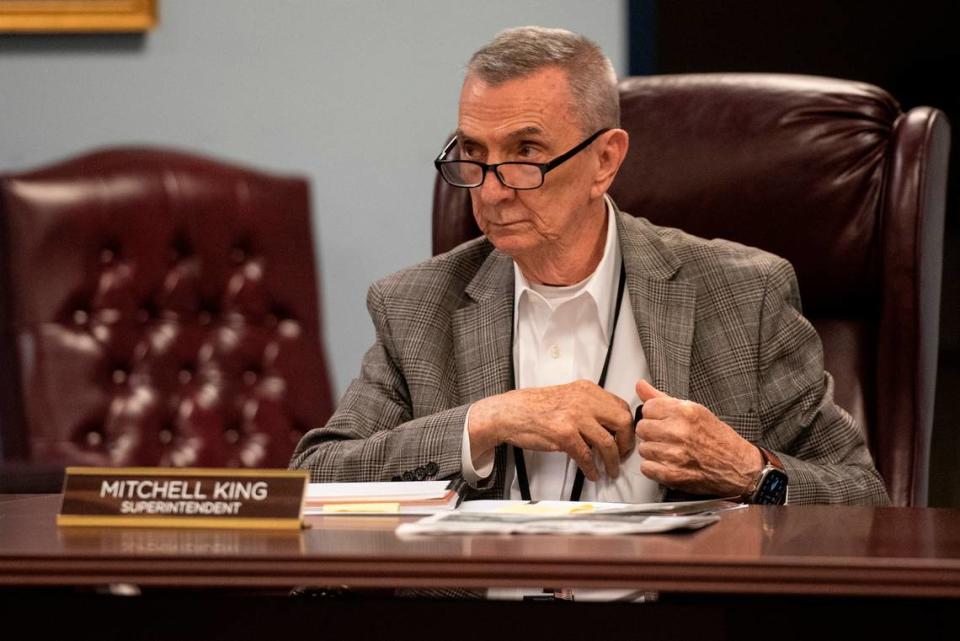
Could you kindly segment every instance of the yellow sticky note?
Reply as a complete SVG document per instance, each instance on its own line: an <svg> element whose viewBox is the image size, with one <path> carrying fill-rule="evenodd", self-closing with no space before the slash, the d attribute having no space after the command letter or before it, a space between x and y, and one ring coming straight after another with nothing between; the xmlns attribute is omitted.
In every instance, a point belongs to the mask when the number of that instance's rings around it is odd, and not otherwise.
<svg viewBox="0 0 960 641"><path fill-rule="evenodd" d="M323 506L323 513L398 513L401 505L397 502L386 502L384 503L368 503L346 504L328 504Z"/></svg>
<svg viewBox="0 0 960 641"><path fill-rule="evenodd" d="M507 506L502 509L503 513L538 515L560 515L590 512L594 511L594 506L589 503L578 503L574 505L565 505L534 503L532 504L516 504Z"/></svg>

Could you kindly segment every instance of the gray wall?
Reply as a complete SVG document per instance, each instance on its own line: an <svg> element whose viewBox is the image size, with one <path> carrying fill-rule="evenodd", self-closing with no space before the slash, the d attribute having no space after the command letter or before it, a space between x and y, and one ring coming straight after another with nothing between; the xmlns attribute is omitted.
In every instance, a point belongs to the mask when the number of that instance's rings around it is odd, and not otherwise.
<svg viewBox="0 0 960 641"><path fill-rule="evenodd" d="M365 289L376 278L429 257L432 160L456 120L456 104L462 69L470 53L504 27L528 24L565 27L592 37L607 51L621 75L627 68L626 3L622 0L361 1L357 0L160 0L161 25L147 36L50 37L0 35L0 172L24 169L107 144L147 143L183 147L272 170L305 174L311 178L326 340L338 396L357 373L360 358L374 336L365 308Z"/></svg>

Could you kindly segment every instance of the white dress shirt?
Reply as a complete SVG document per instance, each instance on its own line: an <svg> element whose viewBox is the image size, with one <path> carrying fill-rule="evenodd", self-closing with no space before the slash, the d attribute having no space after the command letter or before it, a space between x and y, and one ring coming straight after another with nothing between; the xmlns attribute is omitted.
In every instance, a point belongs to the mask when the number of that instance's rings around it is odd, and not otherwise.
<svg viewBox="0 0 960 641"><path fill-rule="evenodd" d="M517 389L563 384L582 379L598 381L613 328L617 288L622 261L614 210L607 199L607 233L603 256L595 271L582 282L567 287L552 287L529 282L514 262L515 285L513 362ZM603 388L628 402L632 414L640 403L634 387L638 379L649 379L649 369L640 341L628 291L625 287L606 381ZM581 499L617 502L649 502L659 500L659 485L640 472L641 458L635 448L621 463L620 475L615 480L607 476L601 458L594 455L600 477L596 483L585 479ZM576 465L565 452L545 452L525 450L524 455L532 500L569 500L577 469ZM473 484L491 475L493 467L493 451L473 462L467 429L469 412L463 429L462 468L464 479ZM508 467L509 499L521 499L511 447Z"/></svg>

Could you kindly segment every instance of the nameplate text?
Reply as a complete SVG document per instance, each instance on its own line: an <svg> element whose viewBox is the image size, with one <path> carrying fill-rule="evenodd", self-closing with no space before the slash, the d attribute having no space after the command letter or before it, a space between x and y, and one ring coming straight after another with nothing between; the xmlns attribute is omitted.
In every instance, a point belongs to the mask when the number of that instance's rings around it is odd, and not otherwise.
<svg viewBox="0 0 960 641"><path fill-rule="evenodd" d="M270 529L275 528L297 528L301 526L303 505L308 479L307 471L191 468L119 468L69 467L66 471L63 503L56 522L62 526L210 527Z"/></svg>

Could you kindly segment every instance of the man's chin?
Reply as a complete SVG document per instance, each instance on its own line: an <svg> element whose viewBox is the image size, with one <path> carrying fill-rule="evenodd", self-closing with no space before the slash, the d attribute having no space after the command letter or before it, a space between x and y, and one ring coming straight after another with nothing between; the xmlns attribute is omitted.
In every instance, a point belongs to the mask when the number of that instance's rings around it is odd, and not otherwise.
<svg viewBox="0 0 960 641"><path fill-rule="evenodd" d="M528 251L534 247L535 243L529 234L517 233L512 233L507 229L488 229L485 234L487 239L493 244L495 248L504 253L514 257Z"/></svg>

